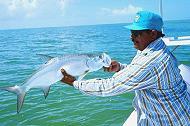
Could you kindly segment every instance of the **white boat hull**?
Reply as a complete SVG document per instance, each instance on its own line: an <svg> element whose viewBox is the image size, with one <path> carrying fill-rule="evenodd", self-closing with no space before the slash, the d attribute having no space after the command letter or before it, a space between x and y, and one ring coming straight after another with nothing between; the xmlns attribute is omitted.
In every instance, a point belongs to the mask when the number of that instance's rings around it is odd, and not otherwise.
<svg viewBox="0 0 190 126"><path fill-rule="evenodd" d="M187 66L183 64L182 64L180 65L179 66L181 76L182 74L183 79L187 84L187 90L190 94L190 67Z"/></svg>
<svg viewBox="0 0 190 126"><path fill-rule="evenodd" d="M124 126L137 126L137 113L135 109L130 115L128 119L127 119L123 125Z"/></svg>

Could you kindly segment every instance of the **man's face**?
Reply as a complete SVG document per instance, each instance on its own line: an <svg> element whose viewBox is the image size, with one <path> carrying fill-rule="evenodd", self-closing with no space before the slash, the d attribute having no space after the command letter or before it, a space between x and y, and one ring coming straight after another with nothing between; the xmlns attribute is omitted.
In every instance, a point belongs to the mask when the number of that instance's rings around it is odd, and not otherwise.
<svg viewBox="0 0 190 126"><path fill-rule="evenodd" d="M134 49L135 48L139 50L142 51L152 42L152 30L131 30L131 39L134 45Z"/></svg>

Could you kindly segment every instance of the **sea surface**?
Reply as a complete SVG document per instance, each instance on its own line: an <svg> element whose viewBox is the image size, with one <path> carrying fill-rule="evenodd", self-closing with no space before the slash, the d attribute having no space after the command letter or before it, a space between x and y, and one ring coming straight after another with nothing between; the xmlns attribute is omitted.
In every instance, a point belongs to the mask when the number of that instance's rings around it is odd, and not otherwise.
<svg viewBox="0 0 190 126"><path fill-rule="evenodd" d="M112 59L117 60L123 63L129 64L136 53L130 40L130 31L122 27L128 24L107 24L103 25L80 26L66 27L44 28L25 29L5 30L0 30L0 87L7 86L22 85L24 81L44 63L37 54L44 54L52 56L58 56L66 54L85 53L96 53L105 52L110 55ZM59 82L58 82L52 86L47 99L44 99L43 92L39 89L32 89L27 93L23 107L18 115L16 111L16 105L17 99L16 95L5 91L0 91L0 126L121 126L133 110L132 101L135 93L131 92L125 93L117 96L107 97L98 97L85 95L72 87ZM166 21L164 29L166 36L181 36L190 35L190 20L184 20L180 21ZM174 51L174 55L178 58L179 62L190 66L190 46L180 46ZM85 77L85 79L96 78L105 78L110 77L114 74L101 71L91 73ZM174 47L170 47L171 51Z"/></svg>

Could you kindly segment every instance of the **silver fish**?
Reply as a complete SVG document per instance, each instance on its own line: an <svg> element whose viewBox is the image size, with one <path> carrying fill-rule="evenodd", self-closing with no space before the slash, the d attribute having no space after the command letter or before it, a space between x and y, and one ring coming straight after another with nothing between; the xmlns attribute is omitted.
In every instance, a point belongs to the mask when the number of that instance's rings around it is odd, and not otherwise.
<svg viewBox="0 0 190 126"><path fill-rule="evenodd" d="M47 97L50 89L50 86L55 83L59 81L63 78L63 74L61 73L61 69L63 69L69 74L73 76L78 77L78 80L80 80L89 72L97 71L103 67L109 67L111 63L111 59L107 54L103 53L99 55L85 54L65 55L61 57L54 57L56 58L46 56L47 59L50 59L47 63L43 64L41 68L37 71L25 82L20 86L14 85L16 86L10 87L1 87L0 89L8 91L17 94L17 113L19 113L23 105L24 100L26 93L27 92L32 88L39 88L43 90L45 98Z"/></svg>

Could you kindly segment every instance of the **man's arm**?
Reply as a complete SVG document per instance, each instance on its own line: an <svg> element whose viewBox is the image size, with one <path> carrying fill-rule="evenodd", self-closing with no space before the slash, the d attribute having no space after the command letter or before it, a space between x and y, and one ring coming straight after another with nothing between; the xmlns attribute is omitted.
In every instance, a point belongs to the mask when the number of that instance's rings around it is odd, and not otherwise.
<svg viewBox="0 0 190 126"><path fill-rule="evenodd" d="M155 76L152 75L152 70L147 67L145 69L145 67L138 64L130 64L124 69L116 73L110 78L102 79L104 78L98 79L91 79L87 80L77 81L72 80L71 83L67 81L69 76L64 77L62 80L65 83L69 83L69 84L74 86L75 88L88 95L105 96L111 96L121 94L125 92L133 91L148 88L150 88L154 86Z"/></svg>

